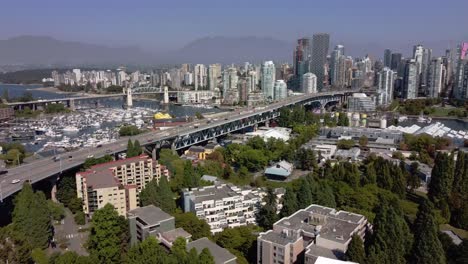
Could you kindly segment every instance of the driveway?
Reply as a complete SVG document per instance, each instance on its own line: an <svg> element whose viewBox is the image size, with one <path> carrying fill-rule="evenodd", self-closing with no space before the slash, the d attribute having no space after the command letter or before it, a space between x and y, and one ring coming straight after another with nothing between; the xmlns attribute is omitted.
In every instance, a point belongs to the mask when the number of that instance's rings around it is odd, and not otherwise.
<svg viewBox="0 0 468 264"><path fill-rule="evenodd" d="M54 225L55 229L55 233L54 238L57 243L56 250L61 250L60 245L61 243L66 244L65 250L75 251L77 254L86 256L89 255L84 246L88 238L88 231L80 232L78 231L81 229L87 228L87 226L80 226L75 223L73 215L67 207L65 210L66 214L65 218L59 223Z"/></svg>

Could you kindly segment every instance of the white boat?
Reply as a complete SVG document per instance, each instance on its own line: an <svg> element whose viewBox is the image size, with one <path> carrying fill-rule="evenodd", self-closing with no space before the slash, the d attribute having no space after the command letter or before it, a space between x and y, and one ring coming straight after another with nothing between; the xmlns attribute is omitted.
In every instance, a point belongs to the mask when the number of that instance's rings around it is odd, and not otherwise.
<svg viewBox="0 0 468 264"><path fill-rule="evenodd" d="M78 132L79 130L77 127L73 126L67 126L62 129L64 132Z"/></svg>

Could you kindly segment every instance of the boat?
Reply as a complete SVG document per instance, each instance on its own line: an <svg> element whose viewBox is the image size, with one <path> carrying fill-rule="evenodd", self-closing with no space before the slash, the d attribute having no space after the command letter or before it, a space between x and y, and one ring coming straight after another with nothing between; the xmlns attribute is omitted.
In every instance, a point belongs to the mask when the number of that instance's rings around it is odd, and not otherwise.
<svg viewBox="0 0 468 264"><path fill-rule="evenodd" d="M64 132L78 132L79 130L77 127L73 126L67 126L62 129Z"/></svg>

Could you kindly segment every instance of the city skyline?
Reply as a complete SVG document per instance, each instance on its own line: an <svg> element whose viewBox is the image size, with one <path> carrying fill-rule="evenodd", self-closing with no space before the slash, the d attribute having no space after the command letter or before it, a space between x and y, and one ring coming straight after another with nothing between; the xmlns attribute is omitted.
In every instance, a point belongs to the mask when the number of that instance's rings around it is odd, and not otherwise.
<svg viewBox="0 0 468 264"><path fill-rule="evenodd" d="M316 33L325 32L331 34L331 45L344 44L347 48L347 53L353 56L364 56L365 50L380 57L385 48L400 51L407 57L413 45L420 43L433 49L437 55L449 47L453 48L468 35L458 31L458 25L463 23L463 11L468 7L468 3L425 1L424 13L416 12L421 9L419 1L410 2L396 1L390 8L367 0L350 3L335 0L324 3L303 3L299 1L288 2L290 12L285 11L284 4L277 1L258 1L246 4L243 0L233 3L218 3L214 1L207 1L168 3L140 1L134 2L130 5L117 1L111 6L105 3L92 3L84 1L77 7L59 1L51 0L37 3L30 1L19 1L4 4L9 11L0 17L0 23L10 26L0 28L0 36L5 39L23 35L41 35L50 36L60 40L75 41L114 47L137 46L146 51L154 53L180 49L200 38L220 36L234 38L249 36L266 37L288 42L294 46L294 40L303 37L309 37ZM87 13L87 18L83 19L73 13ZM278 18L292 21L292 23L279 23ZM369 50L372 46L381 51L377 52ZM431 18L444 16L443 21Z"/></svg>

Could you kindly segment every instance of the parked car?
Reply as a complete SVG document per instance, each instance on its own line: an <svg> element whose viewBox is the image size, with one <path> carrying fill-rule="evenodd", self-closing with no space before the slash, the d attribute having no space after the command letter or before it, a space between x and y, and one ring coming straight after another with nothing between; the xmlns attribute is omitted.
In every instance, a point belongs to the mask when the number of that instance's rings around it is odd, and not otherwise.
<svg viewBox="0 0 468 264"><path fill-rule="evenodd" d="M0 170L0 175L3 175L8 173L8 170L2 170L1 172Z"/></svg>
<svg viewBox="0 0 468 264"><path fill-rule="evenodd" d="M19 179L15 179L11 181L12 184L16 184L20 182L20 180Z"/></svg>

